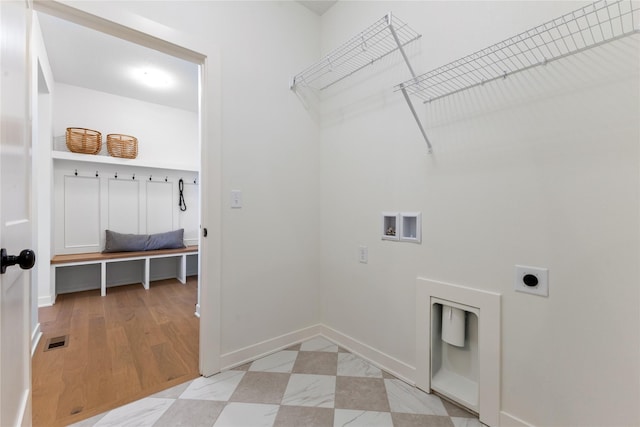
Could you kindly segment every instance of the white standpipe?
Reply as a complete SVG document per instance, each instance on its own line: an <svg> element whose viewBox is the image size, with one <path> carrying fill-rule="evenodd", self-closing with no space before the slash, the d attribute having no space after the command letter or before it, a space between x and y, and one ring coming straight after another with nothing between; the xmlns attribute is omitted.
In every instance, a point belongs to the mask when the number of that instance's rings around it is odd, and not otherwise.
<svg viewBox="0 0 640 427"><path fill-rule="evenodd" d="M464 347L465 341L465 311L461 309L445 305L443 305L442 316L442 340L452 345L460 347Z"/></svg>

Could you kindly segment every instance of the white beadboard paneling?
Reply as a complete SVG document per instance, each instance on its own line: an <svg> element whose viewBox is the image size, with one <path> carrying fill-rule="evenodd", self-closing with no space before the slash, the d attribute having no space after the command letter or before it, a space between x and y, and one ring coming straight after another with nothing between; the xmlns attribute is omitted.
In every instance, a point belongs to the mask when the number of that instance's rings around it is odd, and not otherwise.
<svg viewBox="0 0 640 427"><path fill-rule="evenodd" d="M84 161L57 159L53 161L54 171L54 228L55 254L99 251L103 249L106 228L123 233L147 234L185 228L185 244L190 245L198 244L199 228L199 190L198 175L190 171L175 171L159 168L155 169L124 165L100 165L91 163L91 159ZM99 181L95 188L80 193L93 195L99 199L98 218L98 240L93 247L68 247L65 242L65 229L71 227L74 234L82 234L87 227L87 221L73 213L74 218L67 218L65 181L67 177ZM178 204L178 180L184 178L185 198L188 208L186 212L180 212ZM75 207L78 203L86 205L86 201L73 201L68 204ZM83 241L87 236L79 236ZM79 220L80 227L75 227Z"/></svg>
<svg viewBox="0 0 640 427"><path fill-rule="evenodd" d="M173 224L173 207L174 203L173 190L173 182L154 182L150 181L146 183L147 203L146 207L147 211L146 221L147 227L146 233L150 234L166 232L174 229ZM177 199L174 204L177 206Z"/></svg>
<svg viewBox="0 0 640 427"><path fill-rule="evenodd" d="M100 183L98 178L74 176L65 176L64 183L64 248L85 248L89 251L98 249L100 245Z"/></svg>
<svg viewBox="0 0 640 427"><path fill-rule="evenodd" d="M120 233L125 233L140 234L139 210L140 198L140 181L134 180L112 179L108 182L108 229Z"/></svg>
<svg viewBox="0 0 640 427"><path fill-rule="evenodd" d="M184 211L180 211L178 217L178 228L184 228L184 236L185 244L197 244L199 235L199 214L200 210L199 199L199 186L196 184L185 182L183 193L185 203L188 208Z"/></svg>

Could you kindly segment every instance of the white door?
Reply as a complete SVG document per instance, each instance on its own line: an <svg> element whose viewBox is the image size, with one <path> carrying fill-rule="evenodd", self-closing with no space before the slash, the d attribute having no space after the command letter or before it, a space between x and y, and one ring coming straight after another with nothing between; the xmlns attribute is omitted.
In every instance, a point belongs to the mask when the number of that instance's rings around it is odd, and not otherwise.
<svg viewBox="0 0 640 427"><path fill-rule="evenodd" d="M27 34L29 29L30 15L26 0L0 0L0 247L5 248L8 256L17 256L31 244L30 203L30 157L29 149L30 127L28 115L29 95ZM31 425L31 414L30 315L30 291L29 274L16 265L7 267L5 273L0 275L0 426ZM20 261L24 264L30 262L23 257Z"/></svg>

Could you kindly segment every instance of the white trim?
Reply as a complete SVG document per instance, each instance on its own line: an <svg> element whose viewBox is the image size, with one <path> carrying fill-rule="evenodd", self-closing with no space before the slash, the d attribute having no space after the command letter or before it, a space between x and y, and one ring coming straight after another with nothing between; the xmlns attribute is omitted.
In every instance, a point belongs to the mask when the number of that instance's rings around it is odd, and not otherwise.
<svg viewBox="0 0 640 427"><path fill-rule="evenodd" d="M500 427L534 427L534 425L526 422L506 412L502 411L500 413Z"/></svg>
<svg viewBox="0 0 640 427"><path fill-rule="evenodd" d="M195 63L200 65L200 133L201 207L201 226L208 229L212 238L200 241L201 269L199 280L201 312L199 356L199 371L205 377L220 371L221 303L221 263L222 255L220 238L222 229L220 204L222 183L221 161L222 133L220 125L222 114L222 94L220 48L210 40L193 36L139 17L123 8L118 8L99 2L79 2L72 6L49 0L34 0L34 10L47 13L70 21Z"/></svg>
<svg viewBox="0 0 640 427"><path fill-rule="evenodd" d="M324 337L333 342L368 361L374 365L382 369L409 384L415 385L415 378L416 368L378 350L351 337L333 329L325 325L321 325L321 333Z"/></svg>
<svg viewBox="0 0 640 427"><path fill-rule="evenodd" d="M55 296L52 296L48 295L46 296L39 296L38 299L38 308L47 307L54 305L55 301Z"/></svg>
<svg viewBox="0 0 640 427"><path fill-rule="evenodd" d="M292 332L248 346L232 352L220 355L220 359L222 370L226 370L266 356L316 336L321 335L322 325L315 325Z"/></svg>
<svg viewBox="0 0 640 427"><path fill-rule="evenodd" d="M295 331L245 347L241 349L221 355L222 370L227 370L269 355L316 336L321 336L344 348L352 353L361 357L371 363L409 384L414 385L415 368L397 359L363 343L349 336L322 324L318 324L313 326Z"/></svg>
<svg viewBox="0 0 640 427"><path fill-rule="evenodd" d="M25 389L20 402L18 413L20 418L16 420L16 426L30 426L32 422L32 418L31 395L31 389ZM28 385L31 386L31 384Z"/></svg>
<svg viewBox="0 0 640 427"><path fill-rule="evenodd" d="M37 323L37 324L32 332L31 337L31 356L32 358L35 353L35 351L42 336L41 328L40 327L40 323Z"/></svg>

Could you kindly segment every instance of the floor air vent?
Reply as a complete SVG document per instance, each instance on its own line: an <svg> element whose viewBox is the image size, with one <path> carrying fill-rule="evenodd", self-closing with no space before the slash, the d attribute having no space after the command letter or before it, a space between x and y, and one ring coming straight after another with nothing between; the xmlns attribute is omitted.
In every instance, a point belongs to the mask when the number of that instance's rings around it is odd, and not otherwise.
<svg viewBox="0 0 640 427"><path fill-rule="evenodd" d="M63 335L65 336L54 337L49 339L46 344L44 351L47 351L59 348L66 347L67 345L68 339L68 335Z"/></svg>

